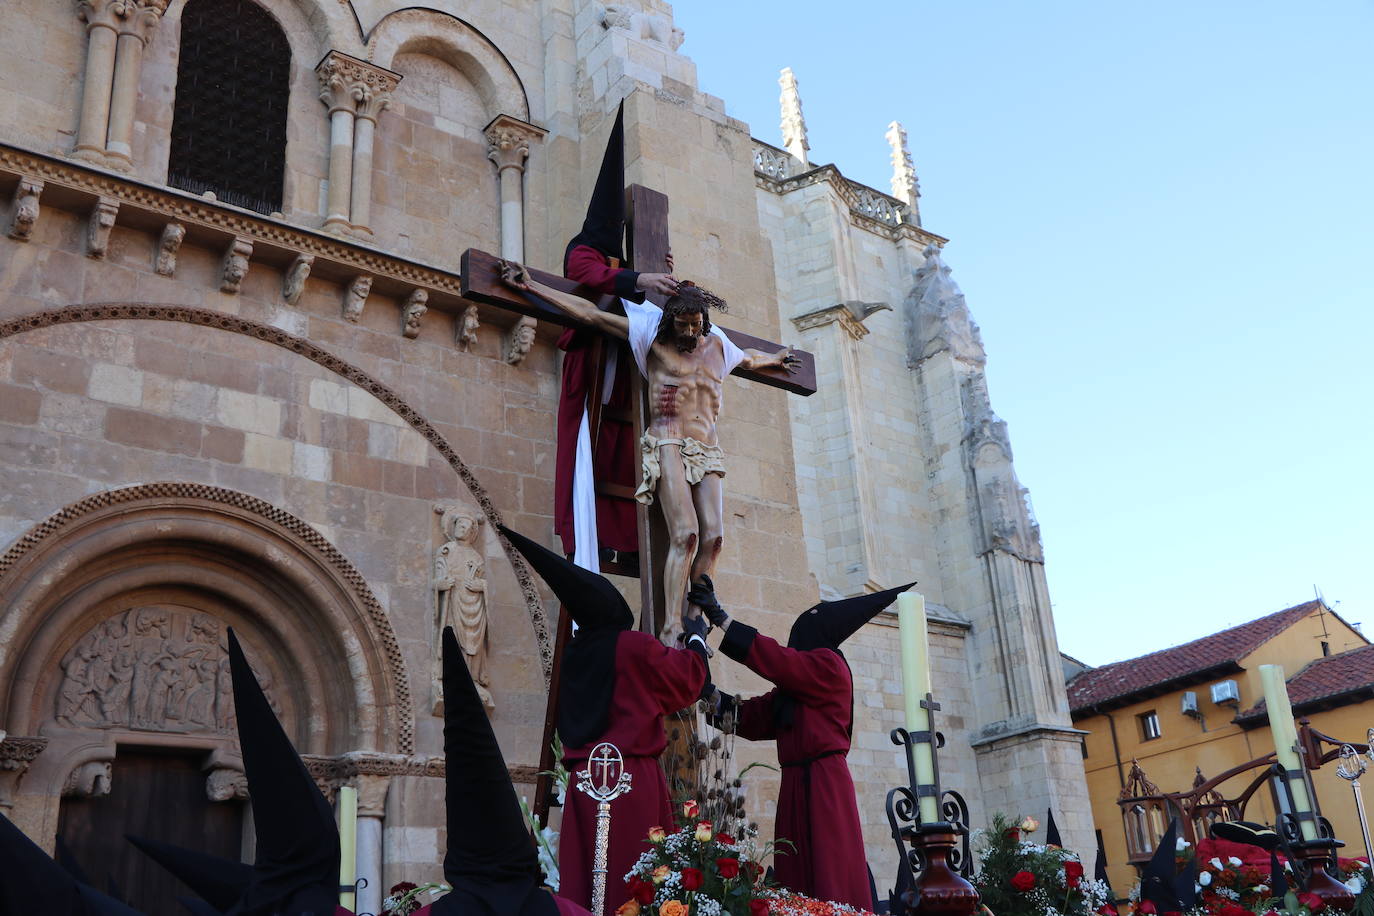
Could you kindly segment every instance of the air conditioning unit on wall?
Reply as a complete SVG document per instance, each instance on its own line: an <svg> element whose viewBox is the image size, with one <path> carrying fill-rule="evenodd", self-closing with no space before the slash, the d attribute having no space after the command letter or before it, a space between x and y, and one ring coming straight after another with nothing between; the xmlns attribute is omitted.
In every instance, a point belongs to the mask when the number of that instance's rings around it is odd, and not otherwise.
<svg viewBox="0 0 1374 916"><path fill-rule="evenodd" d="M1213 704L1236 706L1239 702L1239 692L1236 680L1226 680L1211 685L1211 695Z"/></svg>
<svg viewBox="0 0 1374 916"><path fill-rule="evenodd" d="M1197 694L1192 691L1187 691L1182 694L1181 705L1181 711L1183 715L1195 718L1199 716L1197 698Z"/></svg>

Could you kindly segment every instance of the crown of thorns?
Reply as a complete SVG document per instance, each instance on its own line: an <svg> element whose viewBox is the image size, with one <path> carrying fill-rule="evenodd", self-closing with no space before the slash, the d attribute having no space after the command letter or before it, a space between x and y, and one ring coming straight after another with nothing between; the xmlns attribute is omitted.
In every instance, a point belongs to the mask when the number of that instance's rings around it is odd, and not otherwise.
<svg viewBox="0 0 1374 916"><path fill-rule="evenodd" d="M728 312L728 305L726 301L714 293L688 280L679 281L677 291L668 301L666 310L673 314L683 311L688 307L695 308L705 307Z"/></svg>

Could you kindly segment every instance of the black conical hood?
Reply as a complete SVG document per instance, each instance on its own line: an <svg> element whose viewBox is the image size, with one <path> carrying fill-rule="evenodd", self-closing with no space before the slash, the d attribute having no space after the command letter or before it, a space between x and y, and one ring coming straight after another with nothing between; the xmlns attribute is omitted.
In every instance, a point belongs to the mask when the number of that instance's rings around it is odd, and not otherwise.
<svg viewBox="0 0 1374 916"><path fill-rule="evenodd" d="M1097 849L1094 873L1094 879L1105 884L1110 888L1110 883L1108 877L1105 851L1100 844Z"/></svg>
<svg viewBox="0 0 1374 916"><path fill-rule="evenodd" d="M1052 809L1047 809L1046 830L1046 844L1063 848L1061 835L1054 818Z"/></svg>
<svg viewBox="0 0 1374 916"><path fill-rule="evenodd" d="M254 871L251 865L179 846L126 834L128 841L185 884L214 909L222 912L228 910L241 898L252 882Z"/></svg>
<svg viewBox="0 0 1374 916"><path fill-rule="evenodd" d="M1142 874L1140 899L1152 901L1158 912L1181 912L1183 908L1178 897L1176 858L1178 819L1173 819Z"/></svg>
<svg viewBox="0 0 1374 916"><path fill-rule="evenodd" d="M578 245L587 245L610 257L624 261L624 235L626 219L624 176L624 135L623 101L619 105L614 123L610 133L597 179L581 230L569 243L565 255L565 270L567 254Z"/></svg>
<svg viewBox="0 0 1374 916"><path fill-rule="evenodd" d="M536 851L498 743L453 630L445 626L442 635L442 662L445 717L446 803L448 845L443 864L446 882L454 889L434 905L434 914L534 914L545 901L550 915L556 910L551 897L540 889L541 874Z"/></svg>
<svg viewBox="0 0 1374 916"><path fill-rule="evenodd" d="M497 527L526 558L555 593L579 628L574 636L564 647L558 687L557 731L565 747L570 750L580 748L598 739L605 733L616 684L615 664L620 635L634 626L634 615L623 597L608 580L598 574L582 568L504 526Z"/></svg>
<svg viewBox="0 0 1374 916"><path fill-rule="evenodd" d="M1214 823L1209 830L1213 838L1256 846L1267 851L1275 849L1280 844L1280 837L1272 828L1255 822L1239 821Z"/></svg>
<svg viewBox="0 0 1374 916"><path fill-rule="evenodd" d="M611 582L599 574L582 568L524 536L499 524L498 528L529 562L554 592L580 629L588 630L607 628L627 630L634 626L634 615L624 598Z"/></svg>
<svg viewBox="0 0 1374 916"><path fill-rule="evenodd" d="M823 648L837 649L850 636L895 600L899 594L912 587L916 582L874 593L820 603L802 613L794 623L787 643L790 648L805 650Z"/></svg>
<svg viewBox="0 0 1374 916"><path fill-rule="evenodd" d="M25 835L4 814L0 816L0 914L52 913L67 916L141 916L138 912L78 881Z"/></svg>
<svg viewBox="0 0 1374 916"><path fill-rule="evenodd" d="M227 635L239 740L253 813L256 842L253 882L232 912L239 913L279 912L283 916L314 911L318 914L333 913L337 902L340 861L339 837L332 811L283 729L244 656L232 628Z"/></svg>

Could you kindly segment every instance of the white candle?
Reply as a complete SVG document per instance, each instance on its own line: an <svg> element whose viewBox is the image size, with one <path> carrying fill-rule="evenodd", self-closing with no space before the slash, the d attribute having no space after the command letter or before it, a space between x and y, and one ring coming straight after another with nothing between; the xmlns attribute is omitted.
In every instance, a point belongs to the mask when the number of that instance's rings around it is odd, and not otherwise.
<svg viewBox="0 0 1374 916"><path fill-rule="evenodd" d="M1259 667L1271 732L1275 744L1277 760L1293 778L1291 782L1295 809L1292 813L1296 816L1312 812L1313 808L1303 777L1303 763L1297 749L1297 734L1282 665L1268 664ZM1297 821L1304 840L1317 839L1316 821L1309 818Z"/></svg>
<svg viewBox="0 0 1374 916"><path fill-rule="evenodd" d="M339 884L341 888L345 886L352 888L356 883L357 822L358 792L354 787L345 786L338 789L337 812L339 821L340 851ZM353 912L355 906L356 892L351 889L339 893L339 904Z"/></svg>
<svg viewBox="0 0 1374 916"><path fill-rule="evenodd" d="M919 704L932 692L928 645L928 629L923 595L912 592L904 592L898 596L898 612L906 722L907 732L927 732L931 730L930 711ZM918 785L932 785L935 779L934 743L914 742L913 747L913 762ZM929 823L941 820L939 800L932 796L919 796L919 806L921 821Z"/></svg>

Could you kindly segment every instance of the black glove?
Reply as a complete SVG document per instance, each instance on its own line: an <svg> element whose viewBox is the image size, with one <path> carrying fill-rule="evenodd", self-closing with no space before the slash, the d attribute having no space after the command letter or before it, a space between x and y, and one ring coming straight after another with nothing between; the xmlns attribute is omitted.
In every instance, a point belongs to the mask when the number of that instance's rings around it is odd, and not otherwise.
<svg viewBox="0 0 1374 916"><path fill-rule="evenodd" d="M728 618L727 614L720 604L714 592L714 586L709 576L703 574L699 583L692 583L687 594L687 600L700 608L707 619L715 626L723 626Z"/></svg>
<svg viewBox="0 0 1374 916"><path fill-rule="evenodd" d="M693 636L699 636L704 640L709 629L707 622L704 618L700 617L694 618L686 618L682 621L685 639L689 639Z"/></svg>

